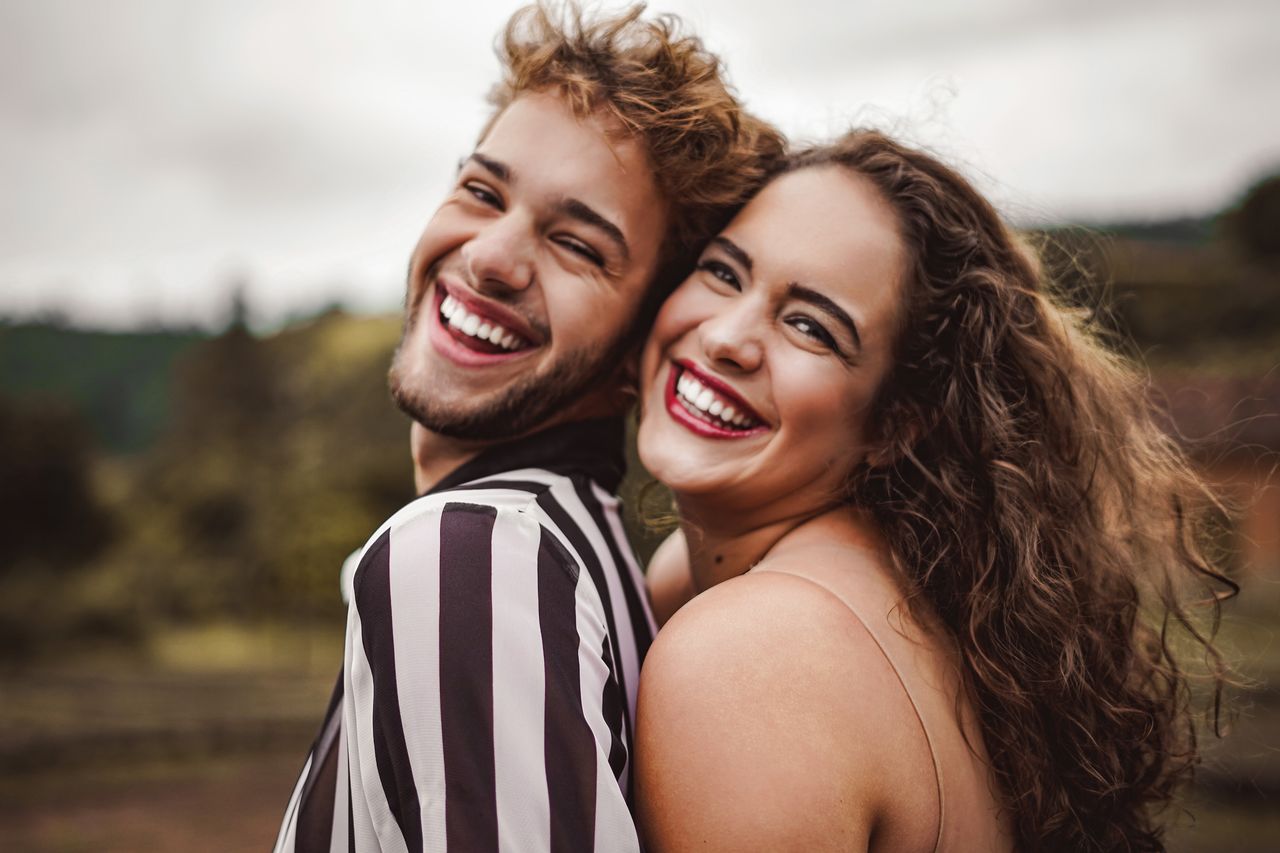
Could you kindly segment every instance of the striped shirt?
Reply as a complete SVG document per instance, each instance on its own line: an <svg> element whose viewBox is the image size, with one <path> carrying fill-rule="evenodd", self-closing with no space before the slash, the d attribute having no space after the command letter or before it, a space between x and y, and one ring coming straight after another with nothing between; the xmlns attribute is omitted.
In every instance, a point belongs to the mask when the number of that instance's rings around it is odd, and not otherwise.
<svg viewBox="0 0 1280 853"><path fill-rule="evenodd" d="M386 521L363 548L353 579L343 669L324 720L293 793L274 849L279 853L322 851L639 851L630 805L631 741L639 667L655 631L638 566L623 532L615 493L622 475L622 424L609 419L564 425L484 452Z"/></svg>

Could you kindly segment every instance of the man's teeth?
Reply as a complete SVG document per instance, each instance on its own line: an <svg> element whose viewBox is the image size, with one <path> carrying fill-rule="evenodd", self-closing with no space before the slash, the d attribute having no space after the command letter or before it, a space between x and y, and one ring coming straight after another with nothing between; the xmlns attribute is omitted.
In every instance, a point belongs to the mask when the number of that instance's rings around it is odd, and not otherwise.
<svg viewBox="0 0 1280 853"><path fill-rule="evenodd" d="M730 403L717 395L713 390L704 386L696 379L686 373L682 373L677 380L676 387L677 396L687 406L716 418L728 425L740 428L748 428L755 425L754 420L736 411Z"/></svg>
<svg viewBox="0 0 1280 853"><path fill-rule="evenodd" d="M451 296L446 296L441 303L440 314L449 326L469 336L484 340L508 350L515 350L521 346L521 339L501 326L489 320L483 319L478 315L467 311L458 300Z"/></svg>

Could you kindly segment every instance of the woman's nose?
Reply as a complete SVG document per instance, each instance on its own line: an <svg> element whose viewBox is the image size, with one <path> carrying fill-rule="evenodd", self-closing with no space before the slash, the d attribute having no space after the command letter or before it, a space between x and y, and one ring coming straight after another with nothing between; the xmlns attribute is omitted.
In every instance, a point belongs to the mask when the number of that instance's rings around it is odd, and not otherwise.
<svg viewBox="0 0 1280 853"><path fill-rule="evenodd" d="M720 315L703 323L700 332L704 353L713 364L729 371L747 373L757 370L761 365L764 350L758 333L758 323L747 311L735 310Z"/></svg>

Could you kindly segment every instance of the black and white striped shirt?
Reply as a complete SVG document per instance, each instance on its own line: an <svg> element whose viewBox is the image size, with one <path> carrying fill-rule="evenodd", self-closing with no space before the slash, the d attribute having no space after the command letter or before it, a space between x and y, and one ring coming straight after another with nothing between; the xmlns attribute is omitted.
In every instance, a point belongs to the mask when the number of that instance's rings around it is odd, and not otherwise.
<svg viewBox="0 0 1280 853"><path fill-rule="evenodd" d="M343 670L321 729L290 800L275 848L278 853L322 851L639 851L630 807L631 737L640 664L655 630L638 566L623 532L615 493L622 475L622 424L610 420L568 424L482 453L384 523L364 547L352 582Z"/></svg>

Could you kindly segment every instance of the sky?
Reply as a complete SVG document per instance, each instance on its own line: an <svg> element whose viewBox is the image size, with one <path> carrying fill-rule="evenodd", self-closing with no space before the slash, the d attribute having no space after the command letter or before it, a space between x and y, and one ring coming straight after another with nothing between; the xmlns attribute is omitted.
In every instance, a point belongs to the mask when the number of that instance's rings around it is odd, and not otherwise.
<svg viewBox="0 0 1280 853"><path fill-rule="evenodd" d="M0 6L0 317L59 313L80 324L112 328L181 323L216 326L225 319L232 290L244 289L256 324L266 328L337 302L358 311L395 311L401 302L407 256L487 115L484 95L499 73L492 41L518 2L415 0L5 0ZM1280 168L1280 4L1272 0L983 0L877 3L861 0L652 0L649 11L678 13L725 61L729 76L750 107L798 139L822 139L856 124L871 124L928 147L963 168L1014 222L1115 221L1204 214L1234 203L1252 182Z"/></svg>

